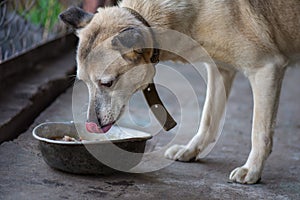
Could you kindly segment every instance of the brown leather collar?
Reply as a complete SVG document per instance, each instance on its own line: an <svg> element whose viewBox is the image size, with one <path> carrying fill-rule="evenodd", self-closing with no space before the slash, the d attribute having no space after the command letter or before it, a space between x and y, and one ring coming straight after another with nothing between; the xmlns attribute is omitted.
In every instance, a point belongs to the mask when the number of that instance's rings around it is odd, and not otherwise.
<svg viewBox="0 0 300 200"><path fill-rule="evenodd" d="M143 92L149 106L156 118L166 131L168 131L174 128L177 124L176 122L165 107L160 98L154 83L150 83L147 87ZM155 35L149 23L136 11L130 8L124 7L124 9L125 9L131 13L137 19L142 22L145 26L149 27L153 38L153 44L154 44L152 57L151 57L150 61L155 65L160 62L159 61L160 51L158 48L157 50L158 44L155 38Z"/></svg>

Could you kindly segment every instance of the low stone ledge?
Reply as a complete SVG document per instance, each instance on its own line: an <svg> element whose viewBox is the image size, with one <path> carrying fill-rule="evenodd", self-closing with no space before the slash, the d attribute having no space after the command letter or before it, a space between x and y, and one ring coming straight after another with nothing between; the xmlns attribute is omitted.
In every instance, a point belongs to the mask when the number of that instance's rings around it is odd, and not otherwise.
<svg viewBox="0 0 300 200"><path fill-rule="evenodd" d="M5 141L13 140L17 137L29 127L37 116L46 108L62 93L73 83L71 76L75 73L75 68L76 64L75 59L75 50L72 50L52 60L46 60L36 65L35 68L21 75L16 76L9 80L10 84L0 91L0 144Z"/></svg>

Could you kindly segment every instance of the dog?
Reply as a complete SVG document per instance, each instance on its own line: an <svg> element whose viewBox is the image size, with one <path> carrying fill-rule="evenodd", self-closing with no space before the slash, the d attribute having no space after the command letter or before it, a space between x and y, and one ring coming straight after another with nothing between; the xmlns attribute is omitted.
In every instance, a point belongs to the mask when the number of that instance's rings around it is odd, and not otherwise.
<svg viewBox="0 0 300 200"><path fill-rule="evenodd" d="M253 93L254 104L252 134L252 148L246 163L232 171L229 177L231 181L243 184L255 184L260 180L265 163L272 150L273 137L282 83L287 66L299 56L300 50L300 0L293 0L197 0L124 0L116 7L99 8L96 14L87 13L79 8L74 7L67 10L60 15L61 19L67 24L75 28L79 39L77 58L78 67L77 76L87 84L89 91L89 104L87 129L92 132L107 132L119 118L131 96L138 90L142 90L152 81L155 74L155 68L150 60L153 55L153 48L139 48L140 43L154 44L154 36L146 25L148 23L151 27L171 29L187 35L199 43L216 62L225 88L227 99L229 95L236 73L241 72L249 79ZM219 82L215 81L216 73L207 62L208 77L207 95L204 107L200 130L186 146L176 145L166 151L165 156L170 159L181 161L188 161L199 156L216 138L221 118L227 104L217 101L221 91L217 89ZM162 50L158 58L163 61L171 60L176 62L182 59ZM112 63L108 62L113 58L118 58Z"/></svg>

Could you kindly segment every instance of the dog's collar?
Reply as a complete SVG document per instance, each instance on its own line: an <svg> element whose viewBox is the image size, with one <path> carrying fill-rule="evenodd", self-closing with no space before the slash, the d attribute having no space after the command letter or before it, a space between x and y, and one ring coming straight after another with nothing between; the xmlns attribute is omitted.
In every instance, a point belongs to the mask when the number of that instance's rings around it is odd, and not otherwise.
<svg viewBox="0 0 300 200"><path fill-rule="evenodd" d="M166 109L159 96L156 88L154 83L152 83L147 86L147 88L143 90L144 95L151 110L161 125L163 126L164 130L168 131L174 128L177 124L176 122L169 113L167 109ZM123 8L125 9L131 13L135 18L142 22L145 26L149 27L152 35L154 47L153 45L153 52L152 56L150 60L153 65L155 65L160 62L159 61L160 51L157 47L158 47L158 44L155 38L155 35L149 23L136 11L130 8L126 7Z"/></svg>
<svg viewBox="0 0 300 200"><path fill-rule="evenodd" d="M156 41L154 33L152 29L151 30L151 26L145 19L145 18L136 11L132 9L127 7L122 7L131 13L132 15L146 26L150 28L151 36L152 34L153 44L154 44L152 56L150 59L151 63L156 64L160 63L159 62L160 50L157 48L156 48L158 45L157 41Z"/></svg>

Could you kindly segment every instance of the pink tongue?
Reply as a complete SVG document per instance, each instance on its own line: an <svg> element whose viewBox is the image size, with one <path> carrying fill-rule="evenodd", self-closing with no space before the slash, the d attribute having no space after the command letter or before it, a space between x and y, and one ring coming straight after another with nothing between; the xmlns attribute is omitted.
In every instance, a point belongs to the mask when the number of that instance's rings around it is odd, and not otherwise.
<svg viewBox="0 0 300 200"><path fill-rule="evenodd" d="M106 126L101 129L96 123L91 122L87 122L86 125L86 130L91 133L105 133L109 131L111 129L112 125L112 124Z"/></svg>
<svg viewBox="0 0 300 200"><path fill-rule="evenodd" d="M90 123L86 123L86 128L88 132L93 133L103 133L103 131L99 128L97 124L92 122L88 122Z"/></svg>

